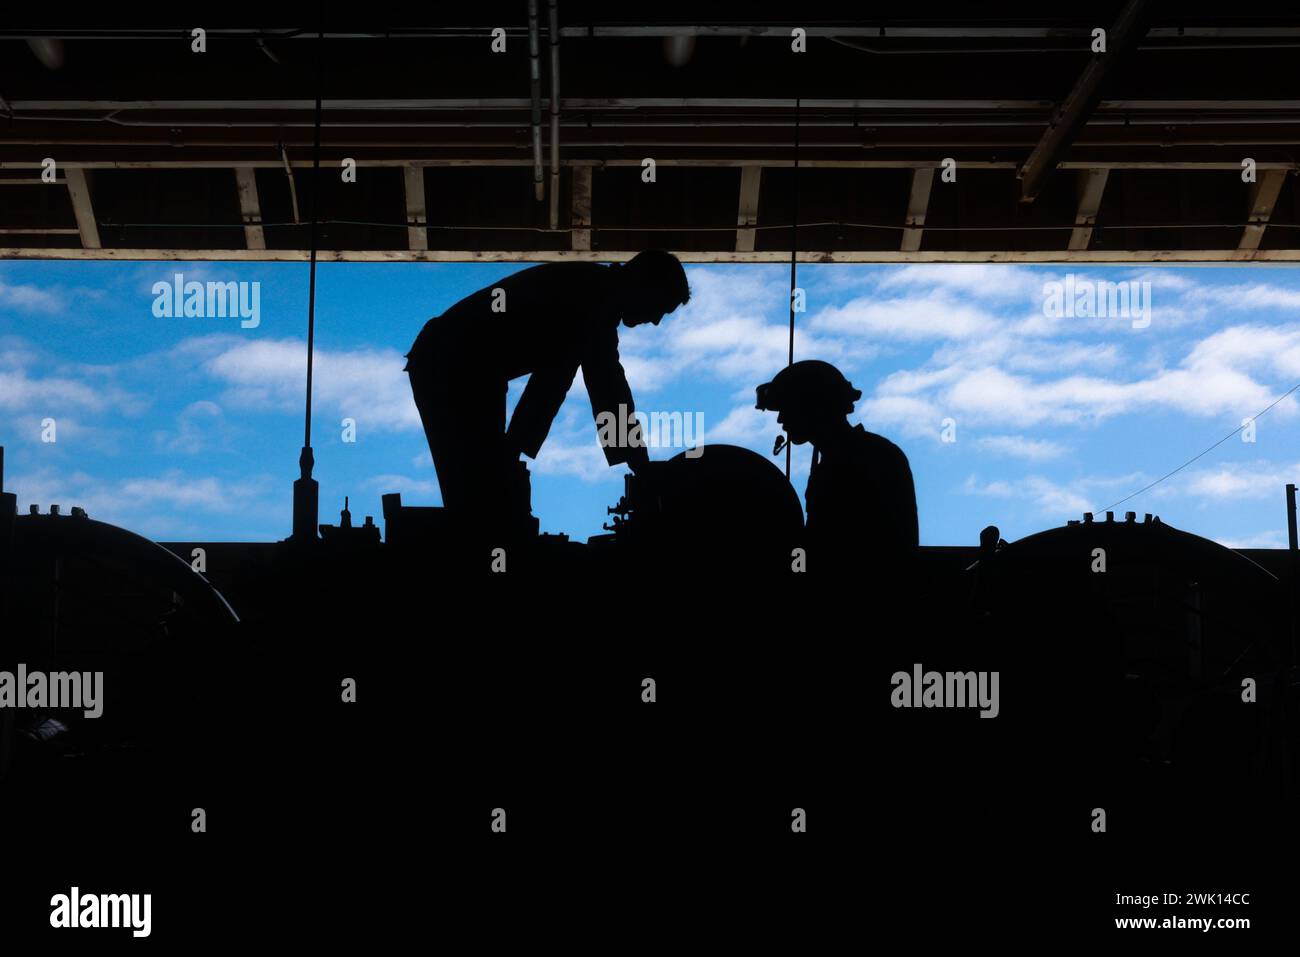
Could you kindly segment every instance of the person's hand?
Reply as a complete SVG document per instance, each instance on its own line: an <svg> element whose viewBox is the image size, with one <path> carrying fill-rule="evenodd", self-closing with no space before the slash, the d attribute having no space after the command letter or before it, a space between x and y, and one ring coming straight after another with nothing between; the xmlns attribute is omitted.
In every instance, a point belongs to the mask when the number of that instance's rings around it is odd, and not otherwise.
<svg viewBox="0 0 1300 957"><path fill-rule="evenodd" d="M507 465L517 463L523 454L517 443L513 442L511 437L507 434L502 451L504 459Z"/></svg>

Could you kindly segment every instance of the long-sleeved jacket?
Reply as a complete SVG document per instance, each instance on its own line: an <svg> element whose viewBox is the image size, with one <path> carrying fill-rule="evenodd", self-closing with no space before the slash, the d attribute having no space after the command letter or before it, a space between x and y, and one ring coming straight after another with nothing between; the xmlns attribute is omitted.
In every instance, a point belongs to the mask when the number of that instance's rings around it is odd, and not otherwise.
<svg viewBox="0 0 1300 957"><path fill-rule="evenodd" d="M464 298L425 325L408 354L408 367L429 367L453 390L456 382L486 376L504 381L531 374L508 427L509 440L531 458L537 455L580 367L595 417L605 412L630 419L634 402L619 358L617 326L621 318L613 298L613 267L590 263L548 263L520 271ZM603 449L610 465L627 461L629 449L610 444Z"/></svg>
<svg viewBox="0 0 1300 957"><path fill-rule="evenodd" d="M807 517L806 529L810 541L839 548L850 546L883 561L909 553L918 546L918 519L913 477L906 456L894 443L857 425L834 448L823 450L811 471L805 494Z"/></svg>

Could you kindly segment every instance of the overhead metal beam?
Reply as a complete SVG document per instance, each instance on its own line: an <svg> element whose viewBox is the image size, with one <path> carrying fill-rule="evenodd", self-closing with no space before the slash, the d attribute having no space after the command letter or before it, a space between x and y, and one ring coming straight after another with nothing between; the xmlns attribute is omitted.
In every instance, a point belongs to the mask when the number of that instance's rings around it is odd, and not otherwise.
<svg viewBox="0 0 1300 957"><path fill-rule="evenodd" d="M285 164L274 160L254 159L234 161L229 159L159 160L72 160L60 164L69 169L222 169L237 166L251 168L283 168ZM1162 160L1115 160L1093 159L1061 162L1057 168L1064 170L1110 169L1209 171L1241 170L1240 158L1202 161ZM358 158L357 167L380 168L407 167L422 168L531 167L531 160L492 158ZM845 169L904 169L935 168L935 158L900 157L862 160L799 159L800 168ZM656 165L695 168L790 168L794 161L783 158L750 156L746 158L656 158ZM561 162L566 167L642 167L643 159L607 159L571 158ZM1016 161L1000 160L961 159L961 169L1017 169ZM1260 160L1255 164L1258 170L1300 170L1300 160ZM0 171L41 169L41 164L38 160L0 161ZM288 160L289 168L311 168L311 160ZM5 185L31 186L30 181L0 180Z"/></svg>
<svg viewBox="0 0 1300 957"><path fill-rule="evenodd" d="M1076 134L1086 123L1089 115L1099 104L1102 84L1138 43L1144 34L1149 0L1130 0L1106 36L1106 52L1094 56L1076 82L1071 92L1053 114L1047 129L1018 173L1021 180L1021 202L1031 202L1039 195L1048 177L1069 148Z"/></svg>
<svg viewBox="0 0 1300 957"><path fill-rule="evenodd" d="M293 165L315 168L318 164L313 161L293 163L289 160L286 147L281 143L280 150L284 170L287 178L290 195L293 219L295 224L300 223L300 218L295 179L293 173Z"/></svg>
<svg viewBox="0 0 1300 957"><path fill-rule="evenodd" d="M539 35L538 0L528 0L529 35L529 63L532 154L533 158L534 196L536 201L541 201L544 197L545 188L544 184L541 133L540 43Z"/></svg>
<svg viewBox="0 0 1300 957"><path fill-rule="evenodd" d="M550 124L550 177L549 220L551 229L557 229L559 224L560 164L559 154L560 132L560 67L559 52L560 38L558 28L557 0L548 0L548 27L550 46L550 91L549 102Z"/></svg>
<svg viewBox="0 0 1300 957"><path fill-rule="evenodd" d="M1269 170L1262 173L1254 184L1250 184L1248 195L1248 224L1244 229L1238 246L1239 250L1258 250L1259 246L1286 177L1286 172L1281 170Z"/></svg>
<svg viewBox="0 0 1300 957"><path fill-rule="evenodd" d="M258 250L266 248L258 193L254 168L237 167L235 171L242 221L243 219L246 245L248 249Z"/></svg>
<svg viewBox="0 0 1300 957"><path fill-rule="evenodd" d="M1069 241L1069 250L1086 250L1089 245L1109 174L1109 169L1102 168L1080 171L1079 198L1075 219L1075 225Z"/></svg>
<svg viewBox="0 0 1300 957"><path fill-rule="evenodd" d="M574 166L571 173L571 202L570 223L572 228L570 236L572 249L576 251L590 251L592 238L591 225L593 170L592 166Z"/></svg>
<svg viewBox="0 0 1300 957"><path fill-rule="evenodd" d="M86 175L83 169L68 167L65 171L67 186L71 199L82 244L85 249L101 249L101 244Z"/></svg>
<svg viewBox="0 0 1300 957"><path fill-rule="evenodd" d="M747 166L742 168L739 195L735 251L740 252L750 252L754 251L759 202L762 168L758 166Z"/></svg>
<svg viewBox="0 0 1300 957"><path fill-rule="evenodd" d="M1056 25L1038 26L904 26L882 25L862 26L860 20L855 24L821 26L811 25L803 27L809 37L860 37L874 39L1049 39L1088 37L1092 28ZM682 25L598 25L565 27L562 34L571 37L647 37L692 36L777 37L789 40L791 24L765 25L734 24ZM1300 37L1300 28L1280 26L1228 27L1190 26L1153 27L1147 34L1154 38L1212 38L1219 39Z"/></svg>
<svg viewBox="0 0 1300 957"><path fill-rule="evenodd" d="M906 217L906 228L903 232L900 247L902 251L915 251L919 250L935 172L934 168L919 168L913 170Z"/></svg>
<svg viewBox="0 0 1300 957"><path fill-rule="evenodd" d="M10 107L15 114L27 112L94 112L111 113L161 111L169 112L314 111L315 99L277 99L137 100L36 99L10 101ZM1055 100L1038 98L942 98L812 97L802 102L802 110L896 111L939 110L1026 111L1049 110L1056 106ZM322 100L322 107L334 114L350 112L500 110L521 112L531 110L532 98L514 97L458 98L339 98ZM791 113L790 99L775 97L565 97L565 106L579 110L622 109L766 109ZM1300 107L1300 98L1211 99L1147 99L1102 99L1097 105L1098 110L1124 112L1161 110L1186 113L1295 110Z"/></svg>
<svg viewBox="0 0 1300 957"><path fill-rule="evenodd" d="M864 26L862 17L837 24L809 24L805 26L808 36L904 39L1047 39L1081 37L1089 35L1089 28L1055 23L1052 17L1044 16L1041 24L987 26L895 24L887 21ZM572 38L698 36L789 38L792 21L763 24L750 23L668 24L652 25L592 24L562 28L561 35ZM19 39L56 38L68 40L139 41L175 41L177 29L164 27L142 28L125 27L108 29L55 28L51 29L8 28L0 30L0 38ZM1195 38L1220 39L1300 37L1299 27L1278 25L1218 26L1180 23L1174 26L1153 27L1148 34L1154 38ZM373 39L391 43L394 39L448 38L478 38L487 35L492 23L475 25L374 30L323 31L324 39ZM318 31L298 28L272 29L209 28L209 38L279 41L316 39ZM522 36L522 28L506 26L507 36Z"/></svg>
<svg viewBox="0 0 1300 957"><path fill-rule="evenodd" d="M799 263L1163 263L1300 262L1300 249L1256 250L942 250L908 251L855 250L805 250L798 252ZM520 250L317 250L318 261L345 262L531 262L570 261L597 262L627 261L638 251ZM62 249L58 248L0 247L0 259L162 261L272 261L301 262L309 260L308 250L239 250L223 249L187 250L153 248ZM789 263L790 251L770 250L752 252L683 250L674 252L685 263Z"/></svg>
<svg viewBox="0 0 1300 957"><path fill-rule="evenodd" d="M409 250L428 250L427 225L428 221L424 182L424 172L422 168L406 165L403 172L406 217L407 221L407 242Z"/></svg>
<svg viewBox="0 0 1300 957"><path fill-rule="evenodd" d="M281 110L314 111L315 99L113 100L11 100L13 112L100 111L107 113L130 111L274 111ZM869 110L932 109L1039 110L1052 108L1053 100L1000 98L969 99L947 98L811 98L804 103L804 109L846 109ZM339 98L322 100L322 108L334 115L350 111L489 110L531 111L532 97L481 98ZM675 109L764 108L790 111L789 99L758 97L580 97L565 99L569 108L581 110L667 108ZM1235 100L1197 101L1182 108L1234 108ZM1299 100L1251 101L1270 105L1269 109L1295 108ZM1128 101L1128 108L1138 108L1135 101ZM1180 101L1157 101L1166 104Z"/></svg>

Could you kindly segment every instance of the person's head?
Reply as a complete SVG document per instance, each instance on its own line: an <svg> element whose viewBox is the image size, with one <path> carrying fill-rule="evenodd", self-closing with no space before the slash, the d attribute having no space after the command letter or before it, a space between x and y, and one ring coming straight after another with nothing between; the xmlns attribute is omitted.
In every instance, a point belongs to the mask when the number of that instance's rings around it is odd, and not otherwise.
<svg viewBox="0 0 1300 957"><path fill-rule="evenodd" d="M812 441L816 446L847 426L847 418L862 395L834 365L818 360L805 360L788 365L772 381L757 387L757 409L778 412L778 420L793 445Z"/></svg>
<svg viewBox="0 0 1300 957"><path fill-rule="evenodd" d="M621 314L625 325L631 327L647 323L658 324L663 317L689 301L690 291L685 272L679 260L670 253L658 250L640 252L619 269Z"/></svg>

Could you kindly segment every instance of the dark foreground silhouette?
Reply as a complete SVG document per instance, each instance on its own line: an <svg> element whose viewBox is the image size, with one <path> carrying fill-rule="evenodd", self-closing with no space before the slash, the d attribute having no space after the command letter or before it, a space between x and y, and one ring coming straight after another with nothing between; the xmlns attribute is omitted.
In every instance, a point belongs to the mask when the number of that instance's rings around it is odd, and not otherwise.
<svg viewBox="0 0 1300 957"><path fill-rule="evenodd" d="M528 473L519 456L536 457L580 368L595 417L629 422L636 408L618 354L618 325L658 324L662 317L690 299L683 266L670 253L642 252L626 264L554 263L534 266L504 278L456 303L424 326L407 356L411 385L429 443L445 509L464 528L525 535L538 527L531 516ZM644 444L602 443L609 465L628 463L635 471L650 460ZM530 377L506 427L506 394L509 381L526 375Z"/></svg>
<svg viewBox="0 0 1300 957"><path fill-rule="evenodd" d="M886 438L851 424L847 418L862 395L834 366L819 360L805 360L788 365L772 381L757 388L757 409L779 412L778 419L792 445L813 444L812 458L805 496L807 519L804 540L818 559L816 571L823 574L862 575L869 579L904 575L919 543L916 497L910 466L904 453Z"/></svg>
<svg viewBox="0 0 1300 957"><path fill-rule="evenodd" d="M155 937L245 940L250 927L288 927L287 937L333 943L404 937L402 903L413 896L459 913L491 908L504 892L552 917L579 898L584 912L639 912L668 885L685 900L711 900L720 885L750 908L795 910L801 924L840 926L875 883L867 917L913 926L996 927L1000 937L1113 934L1114 893L1249 892L1252 918L1275 921L1291 887L1272 865L1296 835L1295 710L1289 687L1291 616L1280 571L1155 521L1081 521L1007 545L992 526L970 548L920 549L911 469L901 449L847 421L860 393L826 362L796 362L757 391L794 444L813 444L806 525L795 489L772 460L745 449L710 444L653 464L643 448L606 447L608 460L633 463L605 534L583 543L534 532L519 453L535 454L578 366L584 369L596 414L630 398L616 354L617 287L633 272L546 266L502 280L512 309L498 318L499 355L473 332L492 291L479 292L429 324L411 352L411 377L448 504L424 509L385 495L382 539L370 516L276 544L152 543L81 514L17 514L10 496L0 526L0 669L103 671L107 691L102 718L38 709L0 712L0 845L12 862L5 899L29 923L74 884L89 892L152 893ZM897 685L932 672L999 694L998 700L932 700ZM530 367L534 374L508 430L501 411L506 380ZM540 308L564 290L584 298L562 313ZM558 345L541 354L532 324L544 322ZM205 810L207 832L193 831L193 809Z"/></svg>

